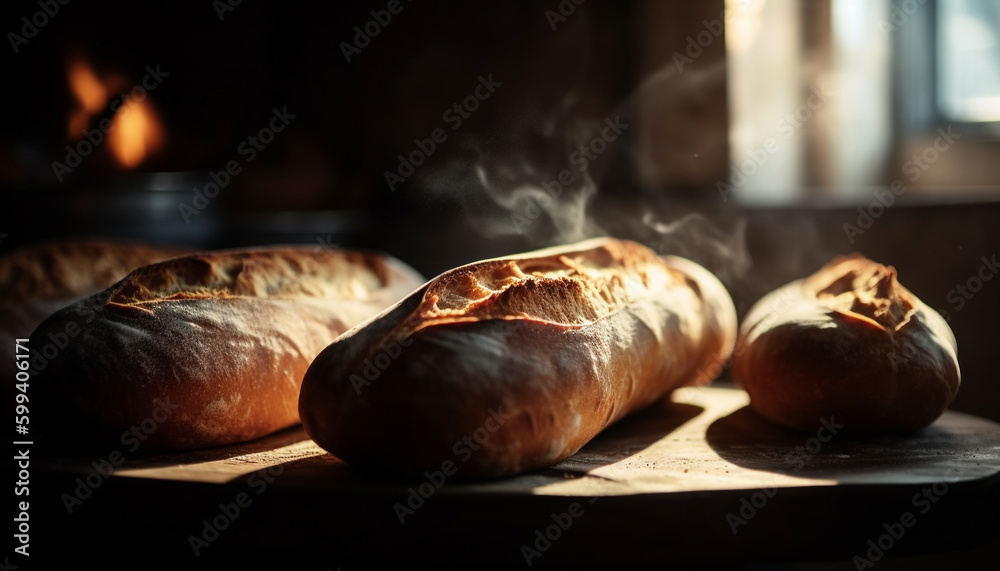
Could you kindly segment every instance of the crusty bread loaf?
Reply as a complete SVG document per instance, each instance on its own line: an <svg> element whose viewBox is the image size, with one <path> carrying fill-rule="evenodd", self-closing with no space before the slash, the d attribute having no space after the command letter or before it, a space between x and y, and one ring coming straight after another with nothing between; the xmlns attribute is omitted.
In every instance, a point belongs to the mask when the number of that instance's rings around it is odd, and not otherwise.
<svg viewBox="0 0 1000 571"><path fill-rule="evenodd" d="M175 246L161 246L132 242L98 238L69 238L24 246L0 258L0 292L4 292L0 304L6 306L43 301L74 300L99 291L111 286L137 267L189 252L186 248Z"/></svg>
<svg viewBox="0 0 1000 571"><path fill-rule="evenodd" d="M663 397L681 385L709 382L698 373L728 359L736 338L736 314L726 287L704 268L686 259L662 256L635 242L596 238L582 243L469 264L446 272L384 312L346 333L322 352L308 369L300 397L300 414L308 434L325 450L365 471L416 477L452 462L461 478L501 477L551 465L571 455L607 426Z"/></svg>
<svg viewBox="0 0 1000 571"><path fill-rule="evenodd" d="M848 432L900 432L916 430L929 425L943 413L957 393L960 382L956 340L946 321L898 282L896 270L855 254L836 258L812 275L779 288L759 300L744 318L732 370L734 380L747 390L754 410L775 423L812 432L832 418Z"/></svg>
<svg viewBox="0 0 1000 571"><path fill-rule="evenodd" d="M6 380L13 380L16 370L12 355L15 339L27 339L37 326L52 313L78 300L111 286L137 267L185 253L185 248L170 246L162 246L100 238L81 237L56 240L24 246L0 257L0 348L5 356L0 361L0 374ZM15 389L13 382L8 382L5 391L13 399Z"/></svg>
<svg viewBox="0 0 1000 571"><path fill-rule="evenodd" d="M111 287L49 317L32 335L33 366L38 372L33 387L43 393L46 437L60 441L72 438L92 442L117 439L133 426L156 426L144 439L144 450L190 449L249 440L298 424L298 390L307 365L334 337L393 303L423 283L422 277L401 262L383 254L315 247L267 247L196 253L141 267Z"/></svg>
<svg viewBox="0 0 1000 571"><path fill-rule="evenodd" d="M16 250L0 258L0 314L3 318L1 331L3 336L26 338L43 319L55 311L81 298L100 291L114 284L135 268L187 252L183 248L87 238L54 241L30 245Z"/></svg>

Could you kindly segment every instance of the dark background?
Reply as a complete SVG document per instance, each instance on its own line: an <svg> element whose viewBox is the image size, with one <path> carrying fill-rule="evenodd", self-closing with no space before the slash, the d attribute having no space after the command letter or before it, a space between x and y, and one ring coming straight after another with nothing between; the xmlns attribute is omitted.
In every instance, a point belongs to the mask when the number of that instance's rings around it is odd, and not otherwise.
<svg viewBox="0 0 1000 571"><path fill-rule="evenodd" d="M3 55L9 100L0 138L3 248L64 236L101 235L210 248L286 242L327 243L383 250L408 262L429 277L461 263L602 234L639 240L663 252L689 256L714 270L731 289L741 313L765 291L816 270L835 254L857 251L898 268L902 283L933 307L947 311L958 336L965 383L954 408L1000 420L1000 396L993 353L1000 310L992 280L957 312L947 294L976 274L983 260L999 253L996 192L978 194L973 202L956 190L904 195L851 244L844 231L874 199L803 201L774 207L748 206L722 200L716 184L728 174L725 40L714 41L677 75L671 54L686 51L689 39L721 14L722 2L589 2L552 26L545 12L559 7L535 2L403 3L401 11L348 62L342 48L384 3L243 2L219 16L213 3L68 3L31 38ZM141 83L147 65L170 73L148 96L166 130L162 147L135 169L120 168L103 143L60 183L51 166L81 139L66 136L68 117L78 104L66 85L70 58L83 57L99 76L121 76L127 88ZM240 161L243 171L188 224L179 210L230 160ZM413 175L391 191L384 177L438 127L448 135ZM599 135L606 118L630 125L581 175L572 162L572 152ZM250 164L237 148L266 125L277 107L296 116ZM481 75L502 83L455 131L442 114L473 93ZM0 21L17 34L39 5L23 2L5 4ZM539 210L540 188L568 168L577 176L555 199ZM111 112L95 115L92 128Z"/></svg>
<svg viewBox="0 0 1000 571"><path fill-rule="evenodd" d="M348 62L341 50L386 2L242 2L220 19L212 2L74 2L65 5L15 54L8 43L1 49L6 93L0 136L0 252L35 242L69 236L96 235L209 248L279 243L329 243L387 251L431 277L458 264L602 234L639 240L662 252L689 256L717 273L730 288L741 314L764 292L816 270L836 254L857 251L899 270L900 281L929 305L946 312L958 339L963 385L952 408L1000 421L1000 388L995 357L1000 328L1000 279L989 281L959 311L948 294L977 274L984 258L1000 255L1000 193L991 188L971 200L942 184L937 193L903 196L851 244L842 228L873 200L809 200L773 206L749 206L721 199L715 183L726 178L729 164L725 42L718 38L680 74L671 73L672 55L722 11L722 2L586 2L553 29L544 12L558 9L558 2L401 2L403 10ZM164 146L134 170L118 167L104 144L59 183L50 165L80 139L67 136L66 125L76 103L65 81L68 62L73 56L84 57L98 75L120 75L130 87L141 81L147 64L170 73L149 96L165 128ZM178 209L230 159L241 160L238 145L267 125L273 108L285 108L296 117L199 215L186 224ZM605 120L617 117L630 126L549 207L532 211L531 197L571 165L572 152L599 134ZM383 174L440 126L449 135L412 177L391 192ZM473 93L480 76L491 76L503 84L454 132L442 118L444 111ZM6 2L0 10L3 32L21 33L22 19L41 10L35 2ZM539 213L521 228L511 218Z"/></svg>

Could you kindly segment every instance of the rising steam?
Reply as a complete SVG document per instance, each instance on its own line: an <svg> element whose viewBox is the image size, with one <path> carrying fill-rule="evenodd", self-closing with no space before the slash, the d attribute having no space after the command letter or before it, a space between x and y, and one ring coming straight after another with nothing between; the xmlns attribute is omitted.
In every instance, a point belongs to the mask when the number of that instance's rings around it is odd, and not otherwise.
<svg viewBox="0 0 1000 571"><path fill-rule="evenodd" d="M567 89L558 104L545 113L528 107L524 113L509 115L501 136L494 138L467 131L455 134L450 160L425 167L420 174L425 188L460 205L471 228L483 238L525 238L531 246L542 247L571 243L600 235L640 241L660 253L684 256L703 265L729 285L742 279L752 264L746 243L747 223L741 219L724 223L707 213L724 209L713 184L704 183L706 172L716 172L717 165L706 163L705 154L724 156L728 141L711 130L702 135L703 115L689 112L698 105L723 123L715 101L703 102L702 94L723 92L726 71L724 63L678 72L672 62L648 75L630 94L602 114L592 107L585 113L580 89ZM693 180L706 186L695 211L672 200L671 184L691 188ZM696 133L693 143L681 137L673 137L674 132ZM679 172L688 180L669 179Z"/></svg>
<svg viewBox="0 0 1000 571"><path fill-rule="evenodd" d="M559 189L558 193L548 190L536 184L525 182L525 176L515 177L509 169L500 169L492 177L481 164L475 168L477 177L485 195L497 205L510 214L484 223L481 227L487 232L496 235L515 233L534 236L536 242L545 228L555 233L546 241L554 243L569 243L583 240L603 233L588 214L587 209L598 189L586 171L580 174L581 182L577 188ZM529 180L534 170L529 165L523 165L522 169Z"/></svg>

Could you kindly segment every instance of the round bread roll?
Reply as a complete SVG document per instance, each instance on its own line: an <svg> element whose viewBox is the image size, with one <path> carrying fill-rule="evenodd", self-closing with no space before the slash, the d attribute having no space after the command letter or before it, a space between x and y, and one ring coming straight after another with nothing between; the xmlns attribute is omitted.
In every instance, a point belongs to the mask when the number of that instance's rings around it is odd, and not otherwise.
<svg viewBox="0 0 1000 571"><path fill-rule="evenodd" d="M733 380L748 392L752 409L774 423L801 430L817 430L823 418L844 425L846 432L909 432L931 425L947 408L958 391L960 378L956 339L945 320L898 282L896 270L856 254L837 258L811 276L793 282L766 295L753 306L744 319L732 367Z"/></svg>

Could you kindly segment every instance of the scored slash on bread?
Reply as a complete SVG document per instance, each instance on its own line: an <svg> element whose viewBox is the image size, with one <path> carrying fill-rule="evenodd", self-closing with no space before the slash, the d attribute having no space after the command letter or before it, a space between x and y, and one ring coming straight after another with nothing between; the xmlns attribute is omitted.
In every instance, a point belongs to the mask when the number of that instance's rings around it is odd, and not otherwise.
<svg viewBox="0 0 1000 571"><path fill-rule="evenodd" d="M604 428L662 398L679 386L710 381L697 372L729 356L736 340L736 316L732 300L722 283L703 267L683 258L659 255L639 243L605 238L470 264L443 273L396 304L338 338L315 359L304 379L300 399L300 415L307 432L323 449L363 470L413 477L453 460L462 479L502 477L552 465L571 455ZM389 347L395 347L392 358L382 358L376 374L363 374ZM459 445L475 436L476 448L467 456L460 455Z"/></svg>
<svg viewBox="0 0 1000 571"><path fill-rule="evenodd" d="M404 263L380 253L297 246L275 246L194 253L138 268L109 288L47 318L31 336L33 351L42 351L53 335L68 339L52 358L39 362L32 388L41 394L44 436L56 442L114 443L124 432L143 423L163 402L172 403L170 416L146 434L143 450L180 450L227 444L254 439L298 423L298 392L303 374L314 356L341 333L402 298L425 280Z"/></svg>
<svg viewBox="0 0 1000 571"><path fill-rule="evenodd" d="M45 302L68 303L81 297L92 294L113 285L135 268L190 252L187 248L89 238L60 240L26 246L0 258L0 304L7 306Z"/></svg>

